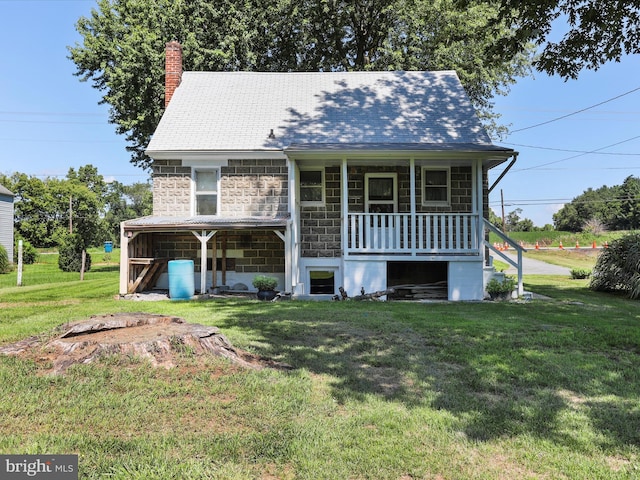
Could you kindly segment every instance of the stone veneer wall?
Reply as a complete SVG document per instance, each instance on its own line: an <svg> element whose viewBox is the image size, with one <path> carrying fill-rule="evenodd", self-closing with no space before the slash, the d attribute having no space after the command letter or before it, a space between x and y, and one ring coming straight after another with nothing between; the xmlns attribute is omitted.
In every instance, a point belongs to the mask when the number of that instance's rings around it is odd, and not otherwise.
<svg viewBox="0 0 640 480"><path fill-rule="evenodd" d="M288 213L288 177L286 160L277 159L267 160L231 160L220 169L220 215L228 217L261 216L271 217ZM284 242L270 230L220 230L208 244L208 254L211 255L214 238L218 252L222 252L223 240L227 251L243 252L236 258L228 257L234 271L241 273L284 273ZM191 167L183 167L181 160L163 160L153 162L153 214L161 216L189 216L191 212ZM153 235L153 253L155 257L175 259L193 259L196 272L200 270L199 253L201 244L193 234L187 232L179 234L157 233Z"/></svg>
<svg viewBox="0 0 640 480"><path fill-rule="evenodd" d="M156 160L153 164L153 215L158 216L186 216L190 215L191 202L191 167L183 167L181 160Z"/></svg>
<svg viewBox="0 0 640 480"><path fill-rule="evenodd" d="M228 165L220 168L220 215L230 217L283 215L288 213L288 177L286 161L281 159L267 159L265 160L229 160ZM153 214L160 216L189 216L191 212L191 167L185 167L180 160L155 160L153 166Z"/></svg>
<svg viewBox="0 0 640 480"><path fill-rule="evenodd" d="M284 272L284 242L270 230L256 230L234 231L219 231L208 244L208 255L212 255L213 242L216 241L216 249L219 256L224 244L228 252L241 251L242 255L234 258L232 253L227 256L228 264L233 266L228 269L241 273L259 273L264 274ZM194 260L195 271L200 272L200 263L199 259L200 243L194 235L187 232L179 234L155 233L153 239L153 249L156 257L175 259L187 259Z"/></svg>
<svg viewBox="0 0 640 480"><path fill-rule="evenodd" d="M320 207L312 206L300 206L300 227L301 235L300 240L301 256L318 258L341 257L341 241L340 237L341 227L340 175L340 167L326 167L325 172L325 206Z"/></svg>
<svg viewBox="0 0 640 480"><path fill-rule="evenodd" d="M265 160L229 160L228 166L221 168L220 200L221 208L220 214L224 216L267 216L286 215L288 211L288 168L285 160L277 159Z"/></svg>

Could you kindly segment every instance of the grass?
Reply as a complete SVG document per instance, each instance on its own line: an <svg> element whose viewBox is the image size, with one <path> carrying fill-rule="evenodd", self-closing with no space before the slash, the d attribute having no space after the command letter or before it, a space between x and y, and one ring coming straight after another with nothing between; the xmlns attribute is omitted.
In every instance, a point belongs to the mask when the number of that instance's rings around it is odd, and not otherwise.
<svg viewBox="0 0 640 480"><path fill-rule="evenodd" d="M597 261L598 256L602 249L584 248L577 249L575 248L568 248L564 249L543 249L539 250L533 249L529 249L523 253L524 257L542 261L550 264L557 265L573 269L582 269L591 271L594 267ZM497 254L494 258L494 267L499 271L507 270L510 266L505 262L497 259Z"/></svg>
<svg viewBox="0 0 640 480"><path fill-rule="evenodd" d="M551 231L511 232L507 232L507 235L518 243L523 243L526 248L533 248L537 241L540 248L558 248L561 241L565 249L575 247L577 242L582 247L590 247L595 240L598 247L602 247L605 241L609 243L623 236L629 232L621 231L615 231L607 232L597 235L585 232L578 233L566 232L553 230ZM490 243L502 243L501 239L493 233L490 233Z"/></svg>
<svg viewBox="0 0 640 480"><path fill-rule="evenodd" d="M505 478L628 479L640 477L640 320L637 302L589 291L585 281L561 277L525 276L525 289L550 296L552 301L497 303L262 302L243 300L134 302L113 299L117 289L117 272L96 267L85 281L58 282L50 285L0 288L0 343L44 332L65 321L117 311L142 311L180 316L192 322L218 326L234 345L297 367L291 371L246 371L218 359L201 360L185 354L180 366L173 370L155 369L137 359L109 357L96 364L72 367L63 378L43 375L46 366L14 357L0 357L0 453L77 453L80 457L80 479L188 479L408 479L415 478L488 479Z"/></svg>

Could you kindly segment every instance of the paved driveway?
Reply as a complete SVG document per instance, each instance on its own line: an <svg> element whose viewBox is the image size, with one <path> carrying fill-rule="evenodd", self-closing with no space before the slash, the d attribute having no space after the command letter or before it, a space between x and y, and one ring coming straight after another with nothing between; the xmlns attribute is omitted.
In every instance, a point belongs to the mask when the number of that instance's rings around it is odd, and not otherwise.
<svg viewBox="0 0 640 480"><path fill-rule="evenodd" d="M569 268L550 264L542 261L523 257L523 274L554 275L570 275L571 270ZM503 253L511 258L515 261L517 260L517 254L507 251L503 251ZM505 272L509 274L517 274L517 270L509 264L509 268ZM495 256L495 260L500 260L499 256Z"/></svg>

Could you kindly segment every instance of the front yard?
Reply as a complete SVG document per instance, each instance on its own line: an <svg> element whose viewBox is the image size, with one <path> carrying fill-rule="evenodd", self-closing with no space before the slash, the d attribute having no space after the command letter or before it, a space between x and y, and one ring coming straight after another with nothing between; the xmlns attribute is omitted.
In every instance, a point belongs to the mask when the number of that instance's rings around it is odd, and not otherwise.
<svg viewBox="0 0 640 480"><path fill-rule="evenodd" d="M221 360L197 358L185 349L182 362L175 370L155 369L135 358L107 357L95 364L72 367L65 376L47 376L45 363L0 356L0 453L79 453L80 478L151 479L277 479L390 479L637 478L640 474L640 323L639 303L587 291L585 281L556 277L525 277L525 289L553 297L548 301L497 303L260 302L237 299L182 302L139 302L116 300L117 270L96 264L84 282L64 280L53 284L0 288L0 344L48 331L58 324L96 314L139 311L184 317L187 321L219 327L235 346L295 366L295 370L246 370Z"/></svg>

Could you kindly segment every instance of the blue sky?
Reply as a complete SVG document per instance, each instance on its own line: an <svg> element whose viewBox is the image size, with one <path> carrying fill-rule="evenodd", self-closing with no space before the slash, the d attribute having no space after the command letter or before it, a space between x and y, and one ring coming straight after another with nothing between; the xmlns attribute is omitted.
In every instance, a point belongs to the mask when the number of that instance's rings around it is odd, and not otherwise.
<svg viewBox="0 0 640 480"><path fill-rule="evenodd" d="M640 137L640 90L575 115L570 114L613 98L640 87L638 57L627 57L620 63L609 63L597 71L583 71L577 81L566 81L537 72L534 78L521 79L511 90L508 96L496 98L496 111L502 115L501 122L510 126L512 133L497 143L520 151L517 163L492 192L489 204L500 215L502 190L506 213L521 207L523 218L531 218L538 227L552 222L552 214L567 202L589 188L618 185L629 175L640 176ZM89 16L95 0L0 0L0 31L4 32L0 67L0 173L18 172L42 176L66 175L68 169L93 164L104 177L127 184L147 180L148 174L130 164L125 139L115 134L115 127L108 123L108 105L98 105L100 93L73 75L75 69L66 47L80 40L74 26L79 16ZM566 115L570 116L544 125L527 128ZM491 180L495 179L502 169L492 170ZM581 154L611 146L597 153Z"/></svg>

